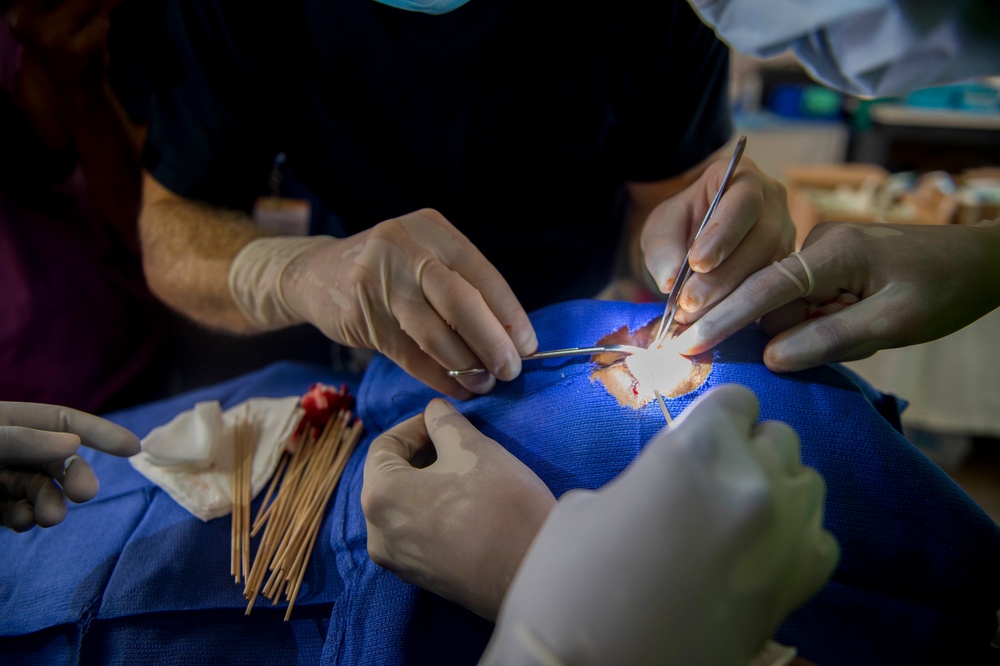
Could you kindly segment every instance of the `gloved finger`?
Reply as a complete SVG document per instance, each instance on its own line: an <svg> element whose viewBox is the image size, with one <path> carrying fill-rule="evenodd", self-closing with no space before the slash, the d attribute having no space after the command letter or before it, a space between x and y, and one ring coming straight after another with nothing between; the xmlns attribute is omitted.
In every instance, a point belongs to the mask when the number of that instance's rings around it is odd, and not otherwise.
<svg viewBox="0 0 1000 666"><path fill-rule="evenodd" d="M668 201L654 208L643 228L640 238L640 246L646 269L653 281L663 294L669 294L677 274L686 256L691 231L687 222L693 215L687 205L672 201Z"/></svg>
<svg viewBox="0 0 1000 666"><path fill-rule="evenodd" d="M840 560L841 552L839 544L834 535L822 526L823 514L819 513L809 529L811 548L807 556L813 564L811 575L806 581L807 588L812 589L814 593L823 587L833 574ZM796 606L806 601L812 595L807 595Z"/></svg>
<svg viewBox="0 0 1000 666"><path fill-rule="evenodd" d="M806 321L778 335L769 342L764 351L764 364L774 372L791 372L814 367L833 362L854 360L866 357L881 349L898 345L888 311L884 291L836 313Z"/></svg>
<svg viewBox="0 0 1000 666"><path fill-rule="evenodd" d="M438 453L438 460L429 469L439 472L456 472L461 474L470 470L476 466L481 452L491 444L506 454L506 450L481 433L474 425L451 404L441 399L434 399L428 405L425 411L425 418L428 432Z"/></svg>
<svg viewBox="0 0 1000 666"><path fill-rule="evenodd" d="M26 498L33 506L35 522L42 527L49 527L64 521L67 511L66 502L62 490L51 477L46 474L39 472L33 477L28 485Z"/></svg>
<svg viewBox="0 0 1000 666"><path fill-rule="evenodd" d="M16 532L23 532L34 527L35 523L33 508L29 502L25 499L14 500L9 498L8 500L0 501L0 524Z"/></svg>
<svg viewBox="0 0 1000 666"><path fill-rule="evenodd" d="M768 238L771 234L771 230L762 228L749 239L740 245L717 267L709 273L694 273L686 285L679 302L680 308L677 318L681 323L689 323L697 320L727 296L735 291L750 276L772 260L776 247L781 243L774 238Z"/></svg>
<svg viewBox="0 0 1000 666"><path fill-rule="evenodd" d="M128 430L103 418L77 410L61 406L38 403L26 403L6 402L0 404L0 425L12 425L56 432L70 432L79 435L81 444L90 448L114 455L126 457L137 454L141 449L138 437Z"/></svg>
<svg viewBox="0 0 1000 666"><path fill-rule="evenodd" d="M380 350L413 376L439 391L456 399L467 399L473 394L485 395L495 387L495 379L492 373L482 373L456 378L447 376L447 370L474 367L482 367L482 363L449 322L441 316L427 300L402 299L393 301L392 308L398 322L385 322L385 327L399 326L404 335L385 336Z"/></svg>
<svg viewBox="0 0 1000 666"><path fill-rule="evenodd" d="M512 380L521 372L521 362L520 355L509 334L479 291L458 273L437 262L428 262L422 271L420 280L423 291L429 303L460 339L462 350L470 349L474 357L459 360L462 365L454 364L454 354L447 348L457 346L453 342L439 335L436 340L426 332L413 332L421 347L437 360L447 367L456 368L482 365L492 374L501 380Z"/></svg>
<svg viewBox="0 0 1000 666"><path fill-rule="evenodd" d="M765 468L775 468L775 471L791 476L798 474L802 470L800 441L796 432L788 424L778 421L767 421L754 426L751 442L751 449Z"/></svg>
<svg viewBox="0 0 1000 666"><path fill-rule="evenodd" d="M734 175L728 189L704 229L691 246L690 251L690 264L693 270L699 273L707 273L713 271L723 264L741 244L763 215L763 201L758 179L754 178L750 169L743 164ZM713 200L725 174L724 168L717 176L717 182L709 193Z"/></svg>
<svg viewBox="0 0 1000 666"><path fill-rule="evenodd" d="M460 383L454 378L448 376L447 371L440 363L420 348L416 341L407 335L400 335L390 344L384 345L381 351L410 375L422 381L433 389L458 400L466 400L474 394L486 394L495 386L495 379L490 373L482 373L461 378L464 383Z"/></svg>
<svg viewBox="0 0 1000 666"><path fill-rule="evenodd" d="M809 302L820 303L834 299L840 292L844 267L831 257L821 248L804 248L799 254L810 268L812 277L806 271L802 260L790 256L763 268L748 277L739 286L702 316L676 339L677 347L690 356L707 351L747 325L775 309L794 303L804 311L807 305L803 299L808 292Z"/></svg>
<svg viewBox="0 0 1000 666"><path fill-rule="evenodd" d="M23 499L27 497L28 488L32 480L38 472L38 468L26 467L22 468L7 466L0 466L0 497L14 500Z"/></svg>
<svg viewBox="0 0 1000 666"><path fill-rule="evenodd" d="M843 292L832 300L818 305L800 299L779 307L763 316L760 323L762 332L772 337L805 321L822 316L836 313L860 301L856 295L847 292Z"/></svg>
<svg viewBox="0 0 1000 666"><path fill-rule="evenodd" d="M77 451L80 444L80 437L73 433L59 432L14 425L0 425L0 463L11 465L38 465L53 461L66 459ZM4 418L4 413L0 405L0 424Z"/></svg>
<svg viewBox="0 0 1000 666"><path fill-rule="evenodd" d="M507 282L501 274L477 248L456 230L465 242L462 250L449 257L448 265L475 289L479 291L488 310L506 332L518 355L526 355L537 351L537 336L527 314Z"/></svg>
<svg viewBox="0 0 1000 666"><path fill-rule="evenodd" d="M733 427L737 433L748 436L756 423L759 413L759 401L751 390L743 386L735 384L727 384L713 388L694 401L691 405L674 423L669 432L687 430L699 433L713 433L721 427Z"/></svg>
<svg viewBox="0 0 1000 666"><path fill-rule="evenodd" d="M48 463L45 467L47 473L60 484L67 498L76 503L81 503L91 500L96 496L99 489L99 482L96 475L90 465L78 455L72 455L65 460Z"/></svg>
<svg viewBox="0 0 1000 666"><path fill-rule="evenodd" d="M793 493L793 498L786 506L797 513L792 518L798 525L797 531L798 547L790 553L794 560L786 565L785 605L784 614L801 605L825 584L833 572L840 557L839 545L833 535L823 528L823 521L826 486L821 476L813 469L804 466L802 473L789 480Z"/></svg>
<svg viewBox="0 0 1000 666"><path fill-rule="evenodd" d="M368 539L368 550L378 562L390 561L383 532L384 527L394 525L399 526L399 519L406 517L407 511L420 509L415 500L413 481L418 469L411 463L428 449L433 449L425 427L423 414L418 414L393 427L376 438L370 446L363 469L363 482L360 501L369 528Z"/></svg>
<svg viewBox="0 0 1000 666"><path fill-rule="evenodd" d="M678 336L674 343L687 355L694 355L708 350L768 312L800 298L804 292L805 271L795 258L786 258L781 261L782 267L768 266L751 275L729 294ZM782 268L789 271L794 275L801 275L797 283L789 278Z"/></svg>
<svg viewBox="0 0 1000 666"><path fill-rule="evenodd" d="M371 479L377 478L387 480L395 475L404 474L414 469L411 461L418 457L425 447L432 445L424 421L424 415L420 413L394 426L377 437L371 444L366 458L364 470L365 484Z"/></svg>

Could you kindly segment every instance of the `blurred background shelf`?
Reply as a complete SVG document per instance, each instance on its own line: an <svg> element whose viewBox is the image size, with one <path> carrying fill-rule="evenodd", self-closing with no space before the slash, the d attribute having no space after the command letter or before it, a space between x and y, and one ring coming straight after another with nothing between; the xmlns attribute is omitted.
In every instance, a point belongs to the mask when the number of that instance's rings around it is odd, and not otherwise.
<svg viewBox="0 0 1000 666"><path fill-rule="evenodd" d="M815 83L790 55L761 61L736 54L732 63L731 90L737 134L748 135L747 153L763 170L786 183L800 244L814 224L827 220L918 223L969 224L1000 215L1000 78L919 90L903 98L864 100L845 96ZM879 389L908 401L902 419L908 439L945 469L996 520L1000 523L1000 352L1000 310L938 341L901 349L884 350L867 359L846 364Z"/></svg>

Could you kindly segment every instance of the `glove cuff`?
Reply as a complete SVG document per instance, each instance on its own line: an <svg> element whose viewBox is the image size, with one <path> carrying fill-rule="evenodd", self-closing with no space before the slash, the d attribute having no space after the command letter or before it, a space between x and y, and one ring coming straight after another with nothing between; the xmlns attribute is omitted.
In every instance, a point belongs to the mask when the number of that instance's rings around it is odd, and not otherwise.
<svg viewBox="0 0 1000 666"><path fill-rule="evenodd" d="M281 288L282 278L287 268L295 259L312 248L336 240L328 235L307 237L266 237L253 240L240 251L231 263L228 278L229 292L235 304L247 320L260 330L273 330L303 323L307 321L292 309L286 300Z"/></svg>

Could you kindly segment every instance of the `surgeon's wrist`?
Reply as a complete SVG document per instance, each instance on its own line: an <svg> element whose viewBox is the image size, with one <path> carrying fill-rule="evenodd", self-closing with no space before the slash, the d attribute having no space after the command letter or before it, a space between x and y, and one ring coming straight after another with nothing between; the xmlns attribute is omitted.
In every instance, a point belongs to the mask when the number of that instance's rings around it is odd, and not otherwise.
<svg viewBox="0 0 1000 666"><path fill-rule="evenodd" d="M308 237L266 237L253 240L238 253L231 264L229 274L229 292L236 306L251 325L261 331L274 330L308 322L308 317L300 296L302 279L289 281L287 275L292 264L323 247L337 241L328 235Z"/></svg>

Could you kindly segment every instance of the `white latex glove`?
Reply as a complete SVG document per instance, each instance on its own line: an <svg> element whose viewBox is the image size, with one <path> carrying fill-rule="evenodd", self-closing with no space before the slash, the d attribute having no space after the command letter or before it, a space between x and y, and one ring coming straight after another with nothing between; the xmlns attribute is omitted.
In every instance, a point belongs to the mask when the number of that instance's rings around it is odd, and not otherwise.
<svg viewBox="0 0 1000 666"><path fill-rule="evenodd" d="M431 401L424 412L383 433L372 444L366 460L361 501L368 528L368 550L372 560L406 580L449 599L493 621L516 568L556 500L542 481L527 467L496 442L483 435L448 402L438 399Z"/></svg>
<svg viewBox="0 0 1000 666"><path fill-rule="evenodd" d="M847 361L867 357L878 350L927 342L958 330L1000 305L1000 224L994 222L977 225L913 225L830 223L815 226L806 239L800 254L812 271L812 293L802 297L810 279L796 257L784 258L780 264L800 281L796 282L775 266L766 266L675 340L676 347L688 355L705 351L763 315L762 330L775 336L764 351L764 363L775 372L796 371L836 361Z"/></svg>
<svg viewBox="0 0 1000 666"><path fill-rule="evenodd" d="M20 533L34 526L49 527L62 522L66 514L66 499L79 503L92 499L97 494L99 483L91 467L75 454L81 445L119 456L132 456L140 451L140 441L133 433L107 420L69 408L38 403L0 402L0 524Z"/></svg>
<svg viewBox="0 0 1000 666"><path fill-rule="evenodd" d="M553 510L527 554L501 607L499 621L481 664L625 664L746 665L768 641L782 620L824 584L839 558L839 547L822 525L825 484L816 472L801 465L798 437L787 425L776 422L757 423L759 402L746 387L726 385L708 392L648 445L633 464L602 490L567 492Z"/></svg>
<svg viewBox="0 0 1000 666"><path fill-rule="evenodd" d="M501 275L468 239L439 213L426 209L389 220L343 240L329 237L259 239L250 243L234 260L230 273L230 292L245 314L263 328L275 328L309 321L331 339L344 345L377 350L434 389L459 400L491 391L497 378L510 381L520 373L522 356L537 350L537 339L528 317ZM483 366L491 372L457 379L447 377L447 370Z"/></svg>
<svg viewBox="0 0 1000 666"><path fill-rule="evenodd" d="M788 255L794 247L795 231L788 208L786 191L781 183L762 172L745 154L711 219L692 247L691 242L719 188L730 163L730 155L710 164L698 179L679 194L664 201L651 212L641 232L640 246L648 273L662 293L669 294L690 245L690 263L693 272L680 297L676 320L680 323L689 323L698 319L706 310L732 292L748 276L777 259Z"/></svg>

